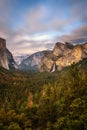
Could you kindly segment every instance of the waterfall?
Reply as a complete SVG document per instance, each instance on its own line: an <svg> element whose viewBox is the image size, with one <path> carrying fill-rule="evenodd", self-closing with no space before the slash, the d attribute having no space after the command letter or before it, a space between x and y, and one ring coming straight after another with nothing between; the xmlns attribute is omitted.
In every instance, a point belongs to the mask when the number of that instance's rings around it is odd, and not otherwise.
<svg viewBox="0 0 87 130"><path fill-rule="evenodd" d="M56 69L56 63L53 63L51 70L51 72L54 72Z"/></svg>

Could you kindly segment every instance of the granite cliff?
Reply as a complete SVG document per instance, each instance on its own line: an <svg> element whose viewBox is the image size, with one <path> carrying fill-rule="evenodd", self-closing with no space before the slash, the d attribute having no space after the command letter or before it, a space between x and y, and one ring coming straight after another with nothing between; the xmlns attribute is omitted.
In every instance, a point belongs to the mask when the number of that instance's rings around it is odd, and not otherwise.
<svg viewBox="0 0 87 130"><path fill-rule="evenodd" d="M82 60L86 58L87 58L87 43L82 44L78 44L74 45L75 44L67 43L68 42L62 43L59 42L55 44L53 51L51 51L47 53L45 53L45 54L41 60L40 65L39 63L39 68L40 72L46 71L50 72L50 71L52 72L58 70L60 70L65 67L69 66L74 63L77 63Z"/></svg>
<svg viewBox="0 0 87 130"><path fill-rule="evenodd" d="M10 69L15 69L17 66L11 53L6 47L6 40L2 38L0 38L0 66L4 68L9 70Z"/></svg>
<svg viewBox="0 0 87 130"><path fill-rule="evenodd" d="M39 51L41 52L37 52L29 56L23 60L22 61L19 66L19 69L26 70L38 70L39 63L40 63L42 58L44 55L46 51Z"/></svg>

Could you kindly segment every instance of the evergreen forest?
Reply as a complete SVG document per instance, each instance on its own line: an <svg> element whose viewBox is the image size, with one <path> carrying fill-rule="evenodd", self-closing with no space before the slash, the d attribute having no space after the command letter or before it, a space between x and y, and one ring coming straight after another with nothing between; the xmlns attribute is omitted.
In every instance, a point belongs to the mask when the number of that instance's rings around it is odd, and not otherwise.
<svg viewBox="0 0 87 130"><path fill-rule="evenodd" d="M37 72L25 72L17 70L18 71L8 71L2 68L0 68L0 130L87 130L87 70L86 63L84 67L80 67L79 65L74 65L74 64L69 67L65 68L61 71L59 71L51 73L45 72L41 73Z"/></svg>

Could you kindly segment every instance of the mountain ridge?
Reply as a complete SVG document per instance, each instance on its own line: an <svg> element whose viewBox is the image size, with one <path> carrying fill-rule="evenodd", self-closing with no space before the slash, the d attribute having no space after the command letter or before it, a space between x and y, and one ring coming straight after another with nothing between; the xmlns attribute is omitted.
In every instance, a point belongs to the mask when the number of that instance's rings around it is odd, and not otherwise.
<svg viewBox="0 0 87 130"><path fill-rule="evenodd" d="M19 64L19 69L28 70L38 70L38 66L42 58L46 52L47 51L41 51L34 53L28 57L23 60L22 61L20 65Z"/></svg>
<svg viewBox="0 0 87 130"><path fill-rule="evenodd" d="M61 70L65 67L67 67L73 64L74 62L75 64L81 61L86 58L87 58L87 42L86 42L82 44L74 44L67 42L63 43L59 42L56 43L53 49L54 50L47 50L39 51L35 53L33 53L33 54L26 57L27 56L23 57L20 57L23 59L20 59L20 63L17 67L16 61L15 63L13 56L10 51L6 48L6 40L2 38L0 38L0 66L4 68L10 70L8 69L13 69L17 68L15 69L25 70L29 70L33 71L31 70L42 72L46 71L48 72L52 72Z"/></svg>

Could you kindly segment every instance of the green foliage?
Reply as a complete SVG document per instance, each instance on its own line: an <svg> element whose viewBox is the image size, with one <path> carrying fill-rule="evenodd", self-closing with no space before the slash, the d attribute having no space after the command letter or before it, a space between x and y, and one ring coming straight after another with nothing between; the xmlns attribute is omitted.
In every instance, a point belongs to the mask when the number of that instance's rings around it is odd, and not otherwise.
<svg viewBox="0 0 87 130"><path fill-rule="evenodd" d="M8 130L21 130L20 126L16 123L13 122L12 121L8 127Z"/></svg>
<svg viewBox="0 0 87 130"><path fill-rule="evenodd" d="M59 72L49 73L43 73L19 72L9 72L5 70L1 70L0 73L0 125L0 130L87 130L87 73L82 67L82 69L77 66L73 64L70 68L66 68L63 70Z"/></svg>

